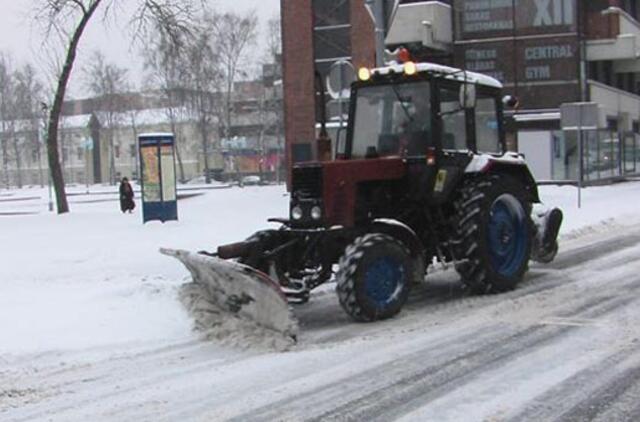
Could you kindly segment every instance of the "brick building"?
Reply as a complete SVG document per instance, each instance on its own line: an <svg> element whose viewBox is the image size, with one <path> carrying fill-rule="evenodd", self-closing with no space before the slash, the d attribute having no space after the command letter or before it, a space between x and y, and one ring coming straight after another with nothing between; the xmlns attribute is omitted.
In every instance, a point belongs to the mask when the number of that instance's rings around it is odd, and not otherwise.
<svg viewBox="0 0 640 422"><path fill-rule="evenodd" d="M401 0L396 19L402 25L420 19L421 12L432 7L447 11L449 33L439 37L447 42L437 42L432 33L428 42L411 46L414 54L422 59L488 74L502 81L506 93L515 94L520 100L520 109L508 116L509 140L510 147L526 152L538 179L576 179L578 164L575 133L561 131L559 108L563 102L592 101L600 103L606 117L607 128L589 134L584 158L585 178L600 179L640 171L640 61L640 0L454 0L435 2ZM289 163L313 158L319 106L314 74L326 76L332 64L338 60L348 60L356 69L362 66L374 67L375 61L374 28L364 0L282 0L285 126ZM328 101L329 118L338 114L340 108Z"/></svg>

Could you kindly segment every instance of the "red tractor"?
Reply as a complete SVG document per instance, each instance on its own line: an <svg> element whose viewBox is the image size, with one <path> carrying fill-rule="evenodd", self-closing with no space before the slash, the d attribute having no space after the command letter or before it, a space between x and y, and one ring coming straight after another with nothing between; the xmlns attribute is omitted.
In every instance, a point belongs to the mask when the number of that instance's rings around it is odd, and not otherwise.
<svg viewBox="0 0 640 422"><path fill-rule="evenodd" d="M350 114L345 144L338 146L335 160L297 164L292 168L289 218L269 220L281 224L281 228L257 232L244 242L221 246L205 264L213 267L226 265L223 260L235 260L234 268L244 271L248 279L277 286L289 302L307 302L311 290L330 280L335 280L340 304L346 313L357 321L373 321L395 316L406 302L412 285L423 280L428 266L435 260L453 265L468 288L476 293L495 293L511 290L523 279L530 259L549 263L557 252L557 236L562 219L562 212L555 208L532 220L532 206L540 201L536 184L522 156L507 151L503 119L504 102L501 83L487 76L439 65L410 62L372 70L362 69L351 90ZM238 310L260 300L248 294L226 296L223 305Z"/></svg>

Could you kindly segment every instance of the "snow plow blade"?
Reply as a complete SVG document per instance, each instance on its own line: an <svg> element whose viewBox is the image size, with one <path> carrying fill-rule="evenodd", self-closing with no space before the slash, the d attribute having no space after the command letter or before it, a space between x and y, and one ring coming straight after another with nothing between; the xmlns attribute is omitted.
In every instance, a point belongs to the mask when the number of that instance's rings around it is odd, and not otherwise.
<svg viewBox="0 0 640 422"><path fill-rule="evenodd" d="M174 257L179 260L187 267L193 278L193 282L204 287L207 293L207 300L220 311L281 334L295 340L298 332L297 322L292 314L285 296L277 283L261 272L242 264L188 251L162 248L160 252L165 255Z"/></svg>

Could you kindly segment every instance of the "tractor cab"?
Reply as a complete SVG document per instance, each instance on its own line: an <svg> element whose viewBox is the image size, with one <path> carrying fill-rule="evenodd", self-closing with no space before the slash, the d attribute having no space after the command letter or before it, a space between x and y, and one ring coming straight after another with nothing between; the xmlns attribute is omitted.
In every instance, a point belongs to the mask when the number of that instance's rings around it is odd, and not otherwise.
<svg viewBox="0 0 640 422"><path fill-rule="evenodd" d="M500 82L488 76L434 64L409 62L375 69L360 69L359 80L352 85L349 120L346 141L338 147L336 160L297 164L292 170L291 223L297 227L351 227L364 224L377 218L392 218L402 212L403 200L409 199L428 205L438 205L451 201L451 196L473 162L488 156L499 159L506 151L502 119L503 108Z"/></svg>
<svg viewBox="0 0 640 422"><path fill-rule="evenodd" d="M377 69L360 69L359 80L352 86L350 118L344 150L338 153L346 159L367 159L383 157L401 157L406 158L431 157L432 160L445 154L460 153L478 153L501 154L506 151L502 119L501 83L487 76L435 64L409 62L402 65L394 65Z"/></svg>

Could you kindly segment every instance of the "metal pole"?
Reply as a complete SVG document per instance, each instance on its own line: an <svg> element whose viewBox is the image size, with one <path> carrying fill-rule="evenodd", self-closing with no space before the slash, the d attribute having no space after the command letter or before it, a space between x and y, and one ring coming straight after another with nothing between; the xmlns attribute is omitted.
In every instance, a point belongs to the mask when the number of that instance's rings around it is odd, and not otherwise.
<svg viewBox="0 0 640 422"><path fill-rule="evenodd" d="M376 55L376 67L383 67L385 63L384 59L385 43L384 13L384 5L383 0L365 0L367 4L371 7L373 13L375 29Z"/></svg>
<svg viewBox="0 0 640 422"><path fill-rule="evenodd" d="M85 147L84 145L85 158L84 162L85 168L85 178L86 190L86 194L89 194L89 142L86 138L85 141Z"/></svg>
<svg viewBox="0 0 640 422"><path fill-rule="evenodd" d="M578 167L578 208L581 208L581 204L582 200L581 195L583 179L583 158L582 137L583 115L583 106L580 106L579 111L578 139L578 160L579 158Z"/></svg>

